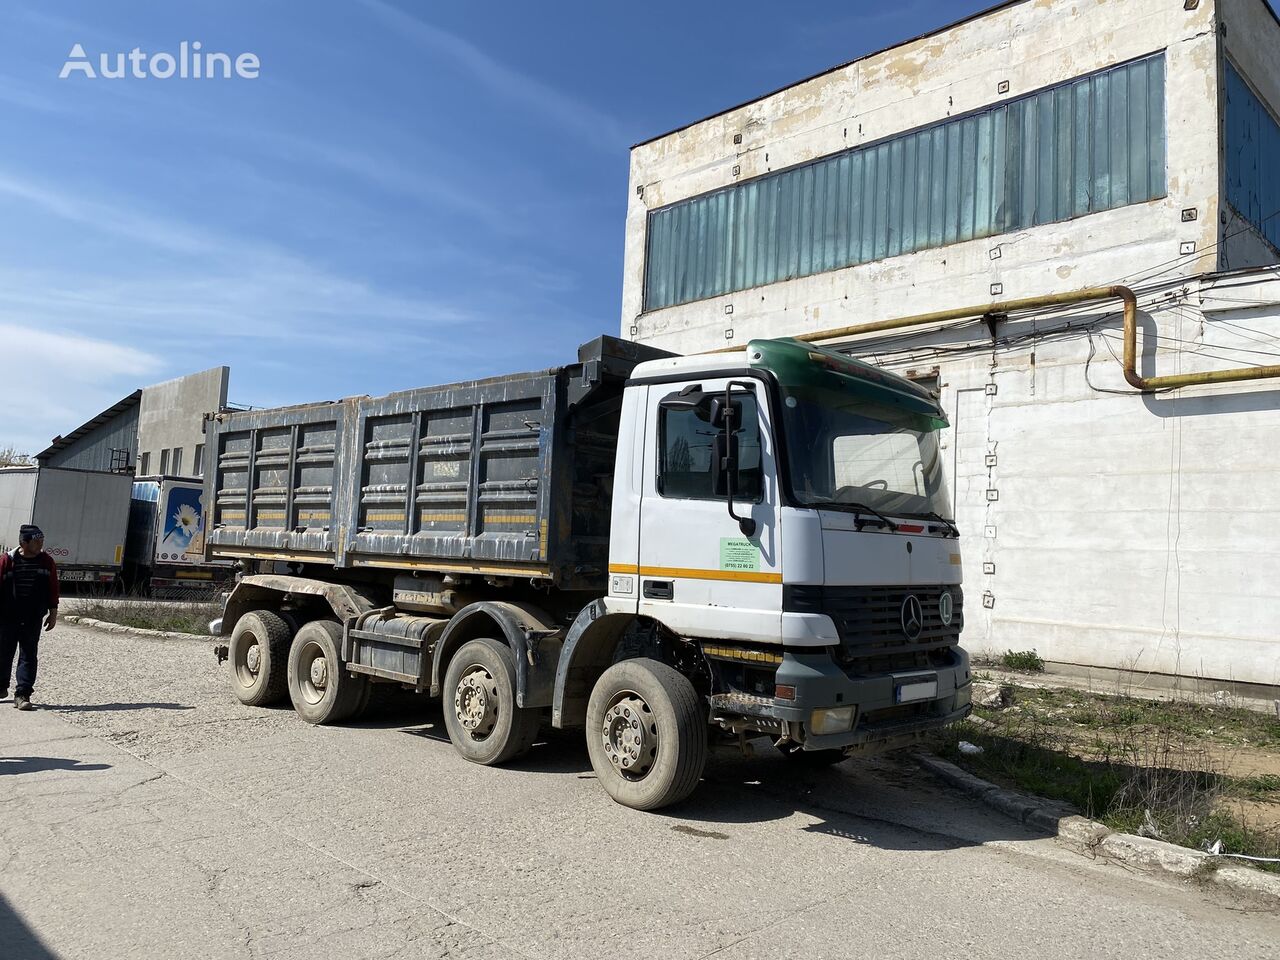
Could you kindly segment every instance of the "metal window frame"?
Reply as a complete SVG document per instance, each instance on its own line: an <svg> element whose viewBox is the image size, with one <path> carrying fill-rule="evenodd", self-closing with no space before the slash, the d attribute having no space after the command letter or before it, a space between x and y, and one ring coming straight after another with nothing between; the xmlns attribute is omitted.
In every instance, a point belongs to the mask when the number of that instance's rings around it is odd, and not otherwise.
<svg viewBox="0 0 1280 960"><path fill-rule="evenodd" d="M646 211L641 315L788 280L882 260L905 253L939 248L1046 224L1062 222L1168 196L1167 47L1011 98L750 178ZM1013 138L1012 124L1030 122L1038 134L1043 123L1040 97L1061 98L1074 117L1082 94L1094 106L1099 78L1108 78L1135 65L1159 60L1161 95L1158 100L1144 83L1148 191L1135 199L1128 189L1134 162L1127 145L1123 171L1108 169L1105 179L1107 202L1098 205L1093 165L1101 161L1114 168L1110 141L1117 131L1109 121L1113 106L1128 105L1129 88L1107 90L1108 121L1099 126L1095 116L1092 133L1109 135L1089 152L1055 141L1055 171L1065 149L1073 166L1087 159L1091 169L1084 199L1076 191L1065 198L1055 195L1051 214L1040 213L1039 182L1032 183L1030 194L1010 193L1007 181L1028 166L1038 174L1038 156L1029 156L1020 137L1017 149L1001 152L993 148L1002 132ZM856 214L864 225L870 217L876 229L870 234L846 221L842 255L815 265L813 245L806 251L797 234L802 227L814 233L814 223L804 224L798 200L794 211L779 210L777 191L767 188L812 168L812 179L829 179L824 171L834 163L858 168L858 175L838 184L837 197L853 193L837 213ZM730 281L708 291L700 287L682 300L669 290L708 253L694 248L707 236L705 215L698 230L673 239L675 212L698 203L700 209L725 196L725 208L765 206L771 228L752 250L737 250L732 245L761 225L759 217L751 223L730 220L725 232L731 247L717 254ZM963 158L971 145L973 191L966 191L967 219L944 184L954 179L958 195L961 164L947 162L953 155ZM654 250L665 234L668 243L682 247L682 254L662 260L663 277L654 276ZM911 212L913 241L905 244L902 229L909 203L906 170L914 172L916 207ZM760 256L775 268L757 268L752 282L736 277L737 265ZM985 125L992 150L988 177L978 177L985 141L979 138ZM895 204L880 184L896 171L904 187L893 191L900 201ZM1016 215L998 200L1012 196L1031 210ZM798 238L786 249L787 268L778 263L782 234ZM1125 183L1122 199L1112 195L1113 179ZM659 304L652 303L658 279L664 294ZM978 211L978 197L986 194L990 208ZM928 201L927 218L918 217L923 199ZM1158 145L1152 136L1156 120L1161 127ZM1158 163L1150 151L1158 146L1161 156ZM936 169L938 159L945 163L941 177ZM1058 177L1047 177L1046 181L1056 187Z"/></svg>

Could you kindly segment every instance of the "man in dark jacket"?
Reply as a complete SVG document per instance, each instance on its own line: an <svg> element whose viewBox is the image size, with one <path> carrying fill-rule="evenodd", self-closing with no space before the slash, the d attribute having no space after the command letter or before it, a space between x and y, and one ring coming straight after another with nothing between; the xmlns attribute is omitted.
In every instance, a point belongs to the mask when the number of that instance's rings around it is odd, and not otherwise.
<svg viewBox="0 0 1280 960"><path fill-rule="evenodd" d="M20 710L34 710L30 700L35 683L38 663L37 651L42 623L47 632L56 625L59 593L56 563L43 549L44 539L42 531L34 525L22 525L19 535L20 547L11 553L0 554L0 700L7 696L15 651L19 651L14 700L15 707Z"/></svg>

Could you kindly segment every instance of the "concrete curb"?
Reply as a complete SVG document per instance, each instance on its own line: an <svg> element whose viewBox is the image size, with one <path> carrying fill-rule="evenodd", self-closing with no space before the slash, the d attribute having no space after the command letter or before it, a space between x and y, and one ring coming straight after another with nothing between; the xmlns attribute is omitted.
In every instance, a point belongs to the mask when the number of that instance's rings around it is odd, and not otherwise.
<svg viewBox="0 0 1280 960"><path fill-rule="evenodd" d="M101 630L105 632L120 634L131 634L170 640L211 640L215 638L204 635L198 635L179 632L154 630L150 629L130 627L124 625L71 614L67 614L59 617L60 622L64 621Z"/></svg>
<svg viewBox="0 0 1280 960"><path fill-rule="evenodd" d="M1104 825L1078 815L1064 805L1006 790L979 778L955 765L931 755L918 753L913 757L921 766L945 782L962 790L1015 820L1050 833L1077 851L1150 870L1163 872L1182 879L1195 879L1280 905L1280 876L1236 864L1232 860L1155 839L1114 832Z"/></svg>

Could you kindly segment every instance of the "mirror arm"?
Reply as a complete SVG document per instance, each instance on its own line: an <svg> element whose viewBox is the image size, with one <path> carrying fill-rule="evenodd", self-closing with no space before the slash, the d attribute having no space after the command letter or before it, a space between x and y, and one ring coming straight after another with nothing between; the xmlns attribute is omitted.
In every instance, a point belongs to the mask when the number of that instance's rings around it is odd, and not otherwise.
<svg viewBox="0 0 1280 960"><path fill-rule="evenodd" d="M757 522L751 517L737 515L734 510L734 475L737 469L737 462L731 453L732 443L726 441L726 455L723 459L721 466L725 474L728 512L731 518L737 520L742 535L750 539L756 532ZM725 428L727 440L731 441L734 434L734 413L732 405L732 390L734 386L742 386L755 393L751 384L730 381L725 388Z"/></svg>

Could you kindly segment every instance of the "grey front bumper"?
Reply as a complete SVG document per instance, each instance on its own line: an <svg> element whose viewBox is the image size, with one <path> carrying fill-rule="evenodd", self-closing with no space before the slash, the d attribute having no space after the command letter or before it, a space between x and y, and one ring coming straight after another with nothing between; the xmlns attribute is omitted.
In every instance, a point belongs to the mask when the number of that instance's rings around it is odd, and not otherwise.
<svg viewBox="0 0 1280 960"><path fill-rule="evenodd" d="M966 717L971 709L971 680L969 658L964 650L955 646L952 664L943 667L863 677L849 677L827 652L809 654L786 652L776 674L775 683L795 687L795 699L734 698L734 713L783 721L794 739L801 742L805 750L847 749L851 751L877 745L889 747L910 742L929 732ZM855 716L852 730L823 735L810 733L810 720L814 710L854 706ZM937 679L936 696L904 705L898 702L898 691L903 682L917 681L923 676Z"/></svg>

